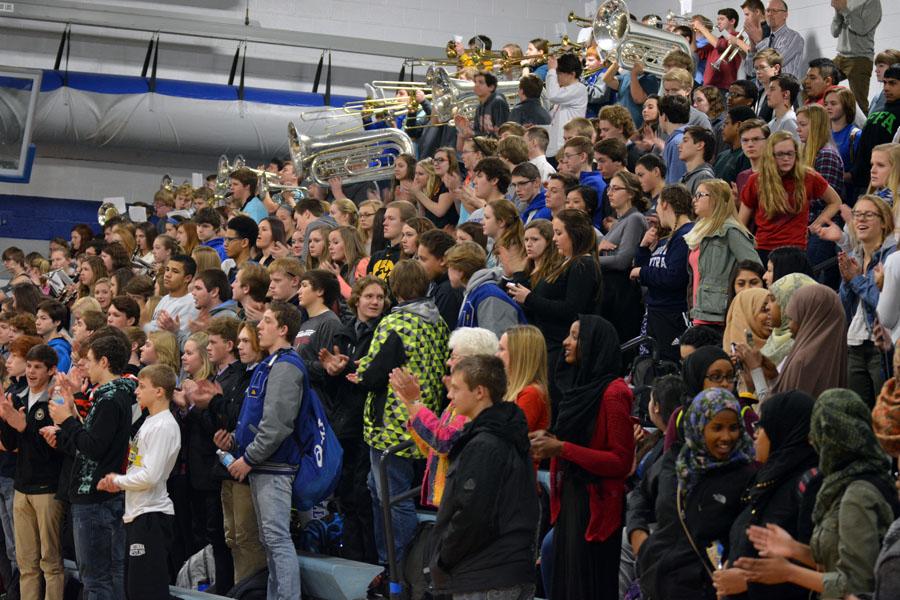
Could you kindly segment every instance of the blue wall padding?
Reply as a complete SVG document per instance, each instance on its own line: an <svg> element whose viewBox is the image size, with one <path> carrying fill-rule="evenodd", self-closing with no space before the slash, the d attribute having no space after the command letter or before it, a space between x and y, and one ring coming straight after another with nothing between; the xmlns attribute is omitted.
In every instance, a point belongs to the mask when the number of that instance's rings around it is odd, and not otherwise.
<svg viewBox="0 0 900 600"><path fill-rule="evenodd" d="M107 94L133 94L148 93L148 80L137 76L128 76L74 72L68 72L68 87L83 91ZM175 97L212 100L237 101L238 86L163 79L156 79L156 93ZM245 101L286 106L323 106L323 94L245 87L244 94ZM44 70L41 88L41 92L51 92L63 86L63 73L59 71ZM332 105L341 106L347 102L360 99L354 96L332 95Z"/></svg>
<svg viewBox="0 0 900 600"><path fill-rule="evenodd" d="M71 228L77 223L87 223L95 232L99 231L97 220L97 212L101 202L17 195L0 194L0 238L9 238L47 240L57 236L69 239Z"/></svg>

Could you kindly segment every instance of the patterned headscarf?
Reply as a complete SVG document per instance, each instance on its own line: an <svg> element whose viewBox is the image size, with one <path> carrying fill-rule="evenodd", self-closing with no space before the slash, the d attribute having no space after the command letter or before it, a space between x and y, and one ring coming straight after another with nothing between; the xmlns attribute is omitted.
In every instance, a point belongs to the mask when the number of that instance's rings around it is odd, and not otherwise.
<svg viewBox="0 0 900 600"><path fill-rule="evenodd" d="M896 492L890 473L890 460L879 445L873 432L870 410L855 392L847 389L830 389L821 394L813 409L810 430L810 440L819 454L820 466L824 479L816 500L813 516L813 523L819 523L834 502L839 501L847 487L855 480L864 479L871 482L881 490L896 498Z"/></svg>
<svg viewBox="0 0 900 600"><path fill-rule="evenodd" d="M719 388L711 388L698 393L686 411L682 420L685 443L678 455L675 468L680 489L686 497L699 480L709 471L736 464L749 464L754 456L754 452L752 442L745 429L738 400L729 391ZM730 456L722 461L715 459L710 453L705 441L704 430L707 424L719 413L728 409L735 413L740 432L737 442Z"/></svg>
<svg viewBox="0 0 900 600"><path fill-rule="evenodd" d="M872 412L873 426L876 436L883 449L891 456L900 457L900 380L893 378L887 381L883 387Z"/></svg>
<svg viewBox="0 0 900 600"><path fill-rule="evenodd" d="M790 319L786 314L786 309L794 292L805 286L815 284L815 280L803 273L792 273L778 279L770 286L769 291L774 297L781 310L781 325L773 330L761 351L764 356L768 358L777 366L789 353L793 345L793 338L789 327Z"/></svg>

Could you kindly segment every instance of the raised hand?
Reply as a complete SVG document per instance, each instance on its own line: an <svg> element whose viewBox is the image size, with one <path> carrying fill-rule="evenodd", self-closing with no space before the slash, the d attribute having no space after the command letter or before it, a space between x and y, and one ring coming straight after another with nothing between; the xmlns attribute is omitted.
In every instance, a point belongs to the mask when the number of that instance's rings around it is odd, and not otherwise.
<svg viewBox="0 0 900 600"><path fill-rule="evenodd" d="M755 525L750 526L747 531L748 538L761 556L767 558L776 557L791 558L793 551L796 542L788 532L779 526L771 523L764 527Z"/></svg>
<svg viewBox="0 0 900 600"><path fill-rule="evenodd" d="M319 360L325 368L327 373L332 376L336 376L343 372L349 362L349 356L345 355L341 353L339 347L335 345L333 348L333 353L324 348L319 351Z"/></svg>

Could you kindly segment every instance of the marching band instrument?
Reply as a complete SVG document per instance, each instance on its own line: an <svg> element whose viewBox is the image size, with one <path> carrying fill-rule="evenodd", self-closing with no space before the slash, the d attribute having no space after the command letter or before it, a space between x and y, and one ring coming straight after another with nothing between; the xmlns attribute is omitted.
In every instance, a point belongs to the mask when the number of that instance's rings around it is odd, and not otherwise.
<svg viewBox="0 0 900 600"><path fill-rule="evenodd" d="M674 11L670 10L666 14L665 19L666 23L671 23L677 26L684 26L689 28L693 28L692 22L692 18L687 16L677 15Z"/></svg>
<svg viewBox="0 0 900 600"><path fill-rule="evenodd" d="M451 78L446 70L440 67L433 67L428 70L432 81L432 113L437 119L439 123L447 123L453 120L455 114L461 114L471 119L473 118L480 102L474 92L474 82ZM518 104L518 95L519 81L501 81L497 83L496 92L504 96L511 108Z"/></svg>
<svg viewBox="0 0 900 600"><path fill-rule="evenodd" d="M350 134L315 137L300 134L293 123L289 123L288 131L291 159L298 177L310 179L318 185L328 186L328 179L339 176L344 184L372 181L392 177L393 165L396 154L412 154L414 150L412 141L406 133L397 129L379 129Z"/></svg>
<svg viewBox="0 0 900 600"><path fill-rule="evenodd" d="M711 64L712 68L717 71L720 70L722 62L730 62L738 53L742 51L740 47L736 44L731 44L719 57L719 58ZM745 30L743 28L740 33L736 37L740 38L745 34Z"/></svg>
<svg viewBox="0 0 900 600"><path fill-rule="evenodd" d="M115 205L110 202L103 202L98 209L97 216L97 222L102 228L109 221L117 217L121 216L121 214Z"/></svg>
<svg viewBox="0 0 900 600"><path fill-rule="evenodd" d="M646 72L659 76L664 74L663 61L668 53L674 50L681 50L690 56L690 49L686 40L679 35L630 21L627 5L623 0L607 0L598 9L591 23L598 50L615 55L617 63L630 71L638 60L644 64ZM574 20L580 23L588 20L577 16Z"/></svg>

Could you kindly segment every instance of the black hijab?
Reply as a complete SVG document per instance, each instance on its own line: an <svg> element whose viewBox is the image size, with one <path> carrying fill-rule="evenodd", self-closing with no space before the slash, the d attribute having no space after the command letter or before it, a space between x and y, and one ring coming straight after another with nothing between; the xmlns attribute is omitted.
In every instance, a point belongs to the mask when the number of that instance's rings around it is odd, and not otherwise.
<svg viewBox="0 0 900 600"><path fill-rule="evenodd" d="M800 470L805 471L818 465L818 457L809 440L811 417L815 399L801 391L790 391L773 395L762 404L760 419L757 426L763 428L770 441L770 452L767 462L762 465L755 478L755 484L749 491L750 501L758 510L765 504L781 483L797 475Z"/></svg>
<svg viewBox="0 0 900 600"><path fill-rule="evenodd" d="M574 365L566 365L564 354L559 357L557 385L562 393L554 432L559 439L586 447L592 438L601 401L607 386L620 375L621 359L619 339L613 325L602 317L591 315L579 315L578 359Z"/></svg>
<svg viewBox="0 0 900 600"><path fill-rule="evenodd" d="M722 348L718 346L703 346L688 356L683 365L683 379L686 386L688 404L698 394L703 390L707 372L712 364L721 359L730 361L730 357L726 354Z"/></svg>

